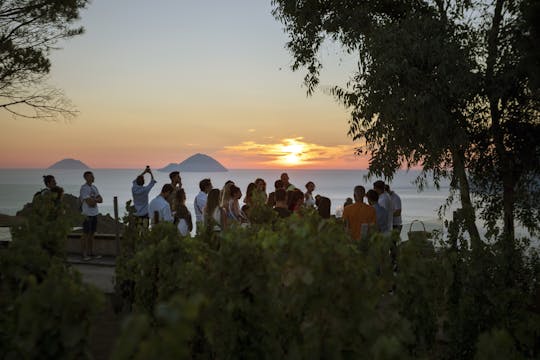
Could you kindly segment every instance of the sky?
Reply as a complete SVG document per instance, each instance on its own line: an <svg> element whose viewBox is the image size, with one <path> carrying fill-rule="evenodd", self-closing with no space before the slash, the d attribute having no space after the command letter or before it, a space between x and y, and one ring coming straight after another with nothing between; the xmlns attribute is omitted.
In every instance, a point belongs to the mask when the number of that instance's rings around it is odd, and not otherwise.
<svg viewBox="0 0 540 360"><path fill-rule="evenodd" d="M324 44L321 54L325 66L321 78L321 86L313 96L308 97L302 83L304 71L293 72L290 68L293 61L285 46L287 38L282 25L271 14L271 0L158 0L93 0L82 13L79 24L84 26L86 33L58 44L62 48L51 54L52 67L49 84L63 90L79 112L73 120L49 121L15 118L0 110L0 168L44 168L64 158L77 158L93 168L143 168L147 163L155 168L179 162L196 153L208 154L230 169L262 168L365 169L368 158L354 156L355 143L347 136L349 112L323 90L335 85L345 86L357 60L330 42Z"/></svg>

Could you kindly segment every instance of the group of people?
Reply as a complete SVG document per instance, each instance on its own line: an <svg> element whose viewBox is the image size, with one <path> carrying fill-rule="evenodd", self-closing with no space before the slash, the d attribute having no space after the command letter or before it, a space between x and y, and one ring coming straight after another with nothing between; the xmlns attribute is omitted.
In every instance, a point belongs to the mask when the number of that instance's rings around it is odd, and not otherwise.
<svg viewBox="0 0 540 360"><path fill-rule="evenodd" d="M242 191L232 180L227 181L221 189L214 188L210 179L206 178L199 182L199 192L194 199L195 225L190 211L186 205L186 193L182 185L182 181L179 171L174 171L169 174L170 182L162 186L160 193L149 202L149 194L156 183L151 169L148 165L132 182L132 193L135 215L140 223L147 226L163 222L175 223L181 236L188 236L196 228L198 233L204 229L219 232L235 223L243 226L249 224L251 211L257 204L268 206L274 210L278 218L285 218L306 208L314 208L323 219L330 218L331 200L327 197L313 194L316 187L312 180L305 184L305 192L290 183L288 173L283 173L274 183L274 191L267 194L265 179L258 178L248 185L245 196L241 205ZM393 230L402 231L401 198L379 179L373 185L373 189L366 192L364 186L355 186L354 191L354 201L349 197L344 205L342 217L353 239L359 240L370 231L378 231L382 233L389 233ZM93 253L94 235L97 229L98 204L102 203L103 199L94 183L95 179L92 171L86 171L83 175L85 182L81 187L79 196L81 211L84 216L81 246L84 260L99 257ZM46 187L37 194L57 193L59 200L63 192L52 175L47 175L43 177ZM146 183L145 175L150 175L150 181Z"/></svg>
<svg viewBox="0 0 540 360"><path fill-rule="evenodd" d="M327 197L319 195L314 196L315 184L311 180L306 184L304 192L290 183L288 173L282 173L279 179L274 182L274 191L267 193L265 180L261 178L256 179L248 185L241 205L242 191L232 180L227 181L221 189L214 188L210 179L206 178L199 182L199 192L194 199L195 225L197 232L209 227L214 231L224 230L233 223L247 225L250 220L250 212L256 203L265 205L273 209L279 218L285 218L305 208L314 208L322 218L330 218L331 200ZM401 215L401 198L381 180L377 180L373 185L373 189L366 192L364 186L355 186L354 191L354 204L351 198L344 204L343 219L353 238L359 240L364 232L373 230L388 234L393 230L401 231L402 224ZM165 221L175 223L183 236L188 236L194 228L192 216L186 205L186 194L183 188L179 171L174 171L169 174L171 182L163 186L159 195L149 202L148 194L156 182L148 166L133 182L132 193L137 217L152 224ZM149 174L151 178L149 184L145 185L144 174Z"/></svg>

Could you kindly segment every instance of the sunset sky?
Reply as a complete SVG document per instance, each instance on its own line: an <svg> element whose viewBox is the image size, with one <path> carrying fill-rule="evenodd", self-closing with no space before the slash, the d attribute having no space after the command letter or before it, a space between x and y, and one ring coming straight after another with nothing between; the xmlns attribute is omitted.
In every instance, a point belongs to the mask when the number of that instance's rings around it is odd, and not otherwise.
<svg viewBox="0 0 540 360"><path fill-rule="evenodd" d="M52 122L15 118L0 110L0 168L46 167L63 158L69 157L79 159L94 168L141 168L148 164L154 167L161 167L172 162L179 162L198 152L210 155L229 168L315 168L358 169L366 167L367 160L353 155L354 144L347 134L347 111L321 90L333 84L344 85L356 62L355 57L344 53L331 43L326 43L321 54L326 65L321 80L322 88L312 97L306 97L306 90L302 85L303 71L294 73L289 69L293 59L285 48L287 38L280 23L271 16L271 0L235 0L231 1L169 0L93 0L87 10L83 11L80 24L85 27L86 33L61 44L62 49L52 54L51 84L62 89L79 110L78 116L74 120Z"/></svg>

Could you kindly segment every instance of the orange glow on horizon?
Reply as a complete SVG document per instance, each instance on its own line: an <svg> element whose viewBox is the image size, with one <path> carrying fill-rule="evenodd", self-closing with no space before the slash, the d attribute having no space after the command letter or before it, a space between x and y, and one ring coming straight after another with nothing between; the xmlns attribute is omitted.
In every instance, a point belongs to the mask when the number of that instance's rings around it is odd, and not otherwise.
<svg viewBox="0 0 540 360"><path fill-rule="evenodd" d="M341 145L327 146L304 141L302 136L295 138L287 138L283 139L278 143L259 143L252 141L245 141L237 145L227 146L219 155L223 158L228 159L227 163L236 162L241 162L249 164L247 167L262 168L284 168L339 169L353 169L366 168L368 162L367 157L359 157L354 155L354 146L350 145Z"/></svg>

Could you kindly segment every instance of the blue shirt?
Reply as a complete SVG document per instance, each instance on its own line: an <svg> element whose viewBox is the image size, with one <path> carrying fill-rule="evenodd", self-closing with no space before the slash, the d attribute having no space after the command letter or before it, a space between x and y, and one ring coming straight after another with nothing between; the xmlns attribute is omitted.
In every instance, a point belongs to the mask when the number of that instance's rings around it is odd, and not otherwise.
<svg viewBox="0 0 540 360"><path fill-rule="evenodd" d="M388 214L387 210L377 203L376 203L372 205L376 212L376 214L377 228L380 232L385 233L389 232L391 230L389 226L388 219Z"/></svg>
<svg viewBox="0 0 540 360"><path fill-rule="evenodd" d="M148 201L149 193L153 186L154 186L156 182L153 178L147 186L142 185L138 185L134 179L133 183L132 190L133 201L136 211L135 215L140 216L144 216L148 215Z"/></svg>

